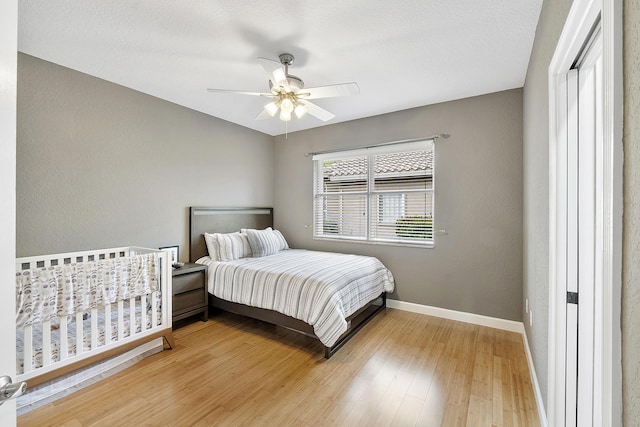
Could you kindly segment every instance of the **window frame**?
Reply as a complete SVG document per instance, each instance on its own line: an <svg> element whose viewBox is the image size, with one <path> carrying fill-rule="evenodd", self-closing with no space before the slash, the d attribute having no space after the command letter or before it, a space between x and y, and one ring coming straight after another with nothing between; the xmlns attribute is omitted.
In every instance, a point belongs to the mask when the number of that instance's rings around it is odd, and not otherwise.
<svg viewBox="0 0 640 427"><path fill-rule="evenodd" d="M436 138L425 138L357 149L342 150L313 154L313 239L382 245L427 248L433 248L435 244L435 146ZM320 221L326 223L327 213L326 206L330 197L345 196L340 192L332 193L325 191L324 182L324 163L343 159L364 157L367 165L367 172L364 176L365 186L365 191L348 191L348 195L363 195L366 215L364 227L364 234L350 235L341 234L340 228L336 233L326 233L326 224L320 227ZM430 178L430 188L420 189L403 189L383 190L375 188L375 169L374 165L376 156L382 154L404 153L423 150L432 155L430 174L424 176ZM408 217L406 209L406 203L407 194L412 193L425 194L425 201L428 197L431 209L429 217L425 211L426 218L430 219L431 225L427 232L429 237L423 238L400 237L396 238L375 237L373 230L380 226L394 226L394 222L381 222L380 199L387 195L401 195L404 217ZM344 219L348 217L340 207L340 218L339 223L343 223Z"/></svg>

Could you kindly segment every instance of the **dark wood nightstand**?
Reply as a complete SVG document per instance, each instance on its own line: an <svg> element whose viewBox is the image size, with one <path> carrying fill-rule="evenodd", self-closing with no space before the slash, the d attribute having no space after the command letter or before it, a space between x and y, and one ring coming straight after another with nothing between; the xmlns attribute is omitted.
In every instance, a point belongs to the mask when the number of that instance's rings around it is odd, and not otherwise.
<svg viewBox="0 0 640 427"><path fill-rule="evenodd" d="M173 322L200 313L202 321L208 321L208 294L206 286L206 274L207 266L193 263L186 263L183 267L173 269L172 274L172 285L173 291L172 306Z"/></svg>

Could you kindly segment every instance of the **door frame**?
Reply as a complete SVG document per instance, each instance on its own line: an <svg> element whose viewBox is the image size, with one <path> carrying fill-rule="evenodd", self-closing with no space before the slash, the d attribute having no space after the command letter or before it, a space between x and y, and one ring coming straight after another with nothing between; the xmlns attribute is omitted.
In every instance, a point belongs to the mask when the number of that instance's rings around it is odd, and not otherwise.
<svg viewBox="0 0 640 427"><path fill-rule="evenodd" d="M0 376L8 375L15 381L15 288L13 284L15 280L16 228L16 146L17 76L18 4L17 0L10 0L0 2L0 199L3 205L0 211L0 279L1 286L0 299L0 338L3 344L2 354L0 354ZM0 406L0 426L14 426L16 422L16 402L13 398Z"/></svg>
<svg viewBox="0 0 640 427"><path fill-rule="evenodd" d="M602 290L598 290L595 306L595 327L594 382L593 425L622 425L621 328L620 324L622 269L622 213L623 209L622 188L623 173L622 115L623 111L622 36L622 0L574 0L548 69L549 87L549 293L548 390L547 409L549 425L564 425L565 413L566 301L566 256L563 262L566 246L566 210L567 188L566 184L567 158L567 115L566 76L589 37L595 24L600 21L603 39L603 90L604 112L603 133L604 149L601 166L603 171L602 187L603 191L603 222L594 230L604 243L600 256Z"/></svg>

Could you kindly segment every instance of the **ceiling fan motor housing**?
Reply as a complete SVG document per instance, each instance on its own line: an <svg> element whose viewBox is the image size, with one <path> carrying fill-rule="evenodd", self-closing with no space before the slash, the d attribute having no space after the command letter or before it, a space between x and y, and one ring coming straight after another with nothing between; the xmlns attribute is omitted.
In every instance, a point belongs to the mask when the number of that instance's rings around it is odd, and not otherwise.
<svg viewBox="0 0 640 427"><path fill-rule="evenodd" d="M296 76L291 75L287 74L286 76L288 84L294 93L298 92L300 90L304 87L304 83L303 80ZM273 84L270 80L269 83L269 88L273 90Z"/></svg>

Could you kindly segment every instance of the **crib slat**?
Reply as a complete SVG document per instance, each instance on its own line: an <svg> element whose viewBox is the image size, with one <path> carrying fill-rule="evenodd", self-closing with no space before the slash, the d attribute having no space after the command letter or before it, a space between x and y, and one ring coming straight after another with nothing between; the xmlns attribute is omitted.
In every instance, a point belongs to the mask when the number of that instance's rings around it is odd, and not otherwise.
<svg viewBox="0 0 640 427"><path fill-rule="evenodd" d="M75 355L77 356L84 352L83 335L83 313L76 313L76 350Z"/></svg>
<svg viewBox="0 0 640 427"><path fill-rule="evenodd" d="M141 332L145 332L147 329L147 298L146 294L141 296L141 308L140 312L141 322Z"/></svg>
<svg viewBox="0 0 640 427"><path fill-rule="evenodd" d="M105 345L107 345L111 342L112 332L111 306L111 304L108 304L104 306L105 316Z"/></svg>
<svg viewBox="0 0 640 427"><path fill-rule="evenodd" d="M98 334L99 336L98 327L98 312L97 308L92 308L91 311L91 349L93 350L97 348L98 346Z"/></svg>
<svg viewBox="0 0 640 427"><path fill-rule="evenodd" d="M60 319L60 360L64 360L68 358L68 354L69 350L68 345L68 318L65 316Z"/></svg>
<svg viewBox="0 0 640 427"><path fill-rule="evenodd" d="M118 341L122 340L124 337L124 305L123 300L119 300L117 304L118 316Z"/></svg>
<svg viewBox="0 0 640 427"><path fill-rule="evenodd" d="M23 327L23 336L24 350L23 348L24 362L23 360L24 367L23 371L26 373L31 371L34 365L33 360L33 339L32 326L31 325Z"/></svg>
<svg viewBox="0 0 640 427"><path fill-rule="evenodd" d="M157 318L158 295L157 291L152 293L152 308L151 312L152 317L151 322L152 327L156 327L158 325Z"/></svg>
<svg viewBox="0 0 640 427"><path fill-rule="evenodd" d="M51 322L47 320L47 321L42 322L42 366L49 366L52 358L51 355Z"/></svg>
<svg viewBox="0 0 640 427"><path fill-rule="evenodd" d="M129 301L129 317L130 335L128 336L132 337L136 332L136 323L135 302L135 298L130 298Z"/></svg>

